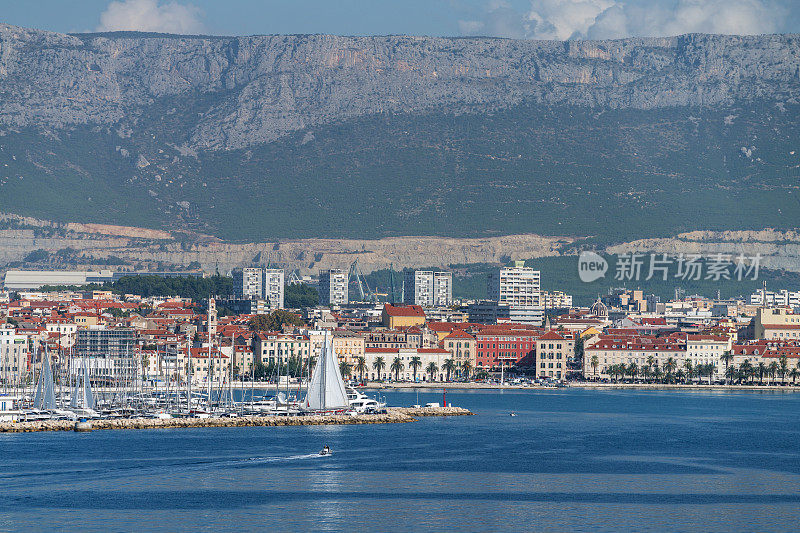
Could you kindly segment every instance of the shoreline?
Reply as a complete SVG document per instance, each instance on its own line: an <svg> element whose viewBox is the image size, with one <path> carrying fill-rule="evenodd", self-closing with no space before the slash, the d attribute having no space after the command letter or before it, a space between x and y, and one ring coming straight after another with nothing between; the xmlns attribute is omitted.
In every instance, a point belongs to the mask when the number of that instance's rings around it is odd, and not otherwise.
<svg viewBox="0 0 800 533"><path fill-rule="evenodd" d="M699 391L762 391L800 393L800 386L782 385L748 385L690 384L626 383L604 383L584 382L570 383L564 387L557 387L538 385L502 385L495 383L430 382L412 383L394 382L396 383L368 383L363 387L357 389L372 390L430 389L435 390L514 390L562 390L568 388L577 388L598 390L611 389L646 390Z"/></svg>
<svg viewBox="0 0 800 533"><path fill-rule="evenodd" d="M160 429L222 427L263 427L296 426L384 424L413 422L423 417L466 416L475 415L468 410L460 407L418 408L393 407L385 414L334 415L276 416L251 416L232 418L193 418L147 419L143 418L129 419L97 419L89 421L91 428L82 431L125 429ZM61 420L47 420L24 422L0 422L0 433L23 433L53 431L78 431L75 421Z"/></svg>

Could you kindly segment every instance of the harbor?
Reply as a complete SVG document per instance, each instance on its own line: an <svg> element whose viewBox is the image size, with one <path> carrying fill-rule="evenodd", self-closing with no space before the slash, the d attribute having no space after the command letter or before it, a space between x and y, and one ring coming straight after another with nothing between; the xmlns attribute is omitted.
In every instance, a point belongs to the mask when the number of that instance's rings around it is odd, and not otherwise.
<svg viewBox="0 0 800 533"><path fill-rule="evenodd" d="M250 402L246 401L245 390L240 390L236 400L232 389L214 391L210 384L206 395L176 389L173 395L166 391L150 391L147 395L142 391L114 390L110 401L101 408L95 398L86 364L81 364L70 396L56 393L49 357L45 356L33 398L4 397L0 405L0 433L17 433L47 431L70 431L83 432L108 429L134 429L284 426L403 423L413 421L420 416L450 416L472 414L467 410L447 405L444 394L442 405L435 403L408 408L396 407L388 408L386 402L372 398L352 388L346 387L341 375L330 336L326 334L321 355L314 368L303 397L300 387L293 396L291 390L281 391L276 385L275 396L257 395L251 388Z"/></svg>

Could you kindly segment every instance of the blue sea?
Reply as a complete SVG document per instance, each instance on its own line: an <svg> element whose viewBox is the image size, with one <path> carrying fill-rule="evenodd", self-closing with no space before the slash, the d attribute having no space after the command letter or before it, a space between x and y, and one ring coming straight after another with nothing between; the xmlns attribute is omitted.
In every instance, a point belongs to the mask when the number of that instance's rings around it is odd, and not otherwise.
<svg viewBox="0 0 800 533"><path fill-rule="evenodd" d="M142 430L0 435L0 530L165 531L445 531L797 531L800 527L800 394L781 392L721 392L592 390L572 389L537 391L447 391L448 402L471 409L477 416L423 419L416 423L354 426ZM441 390L387 392L390 406L441 401ZM316 453L326 444L335 452L324 458Z"/></svg>

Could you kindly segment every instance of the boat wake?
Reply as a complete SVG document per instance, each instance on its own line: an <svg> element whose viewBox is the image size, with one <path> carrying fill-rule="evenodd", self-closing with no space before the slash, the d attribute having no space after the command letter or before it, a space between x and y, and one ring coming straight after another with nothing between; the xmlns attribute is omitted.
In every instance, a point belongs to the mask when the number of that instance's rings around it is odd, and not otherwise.
<svg viewBox="0 0 800 533"><path fill-rule="evenodd" d="M310 459L318 458L323 457L318 453L312 453L310 454L294 455L290 456L280 457L251 457L243 461L250 464L256 463L270 463L288 461L292 461Z"/></svg>

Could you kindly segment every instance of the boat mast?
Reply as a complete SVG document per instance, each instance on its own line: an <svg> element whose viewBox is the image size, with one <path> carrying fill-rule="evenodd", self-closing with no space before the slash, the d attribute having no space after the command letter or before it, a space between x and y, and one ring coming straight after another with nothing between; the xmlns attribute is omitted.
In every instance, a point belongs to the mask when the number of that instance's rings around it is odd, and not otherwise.
<svg viewBox="0 0 800 533"><path fill-rule="evenodd" d="M207 314L208 351L208 361L209 363L207 371L207 392L208 396L207 401L208 411L211 412L212 408L212 396L213 386L212 388L213 370L212 345L211 328L211 298L209 298Z"/></svg>

